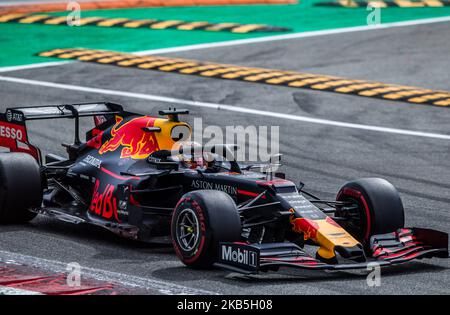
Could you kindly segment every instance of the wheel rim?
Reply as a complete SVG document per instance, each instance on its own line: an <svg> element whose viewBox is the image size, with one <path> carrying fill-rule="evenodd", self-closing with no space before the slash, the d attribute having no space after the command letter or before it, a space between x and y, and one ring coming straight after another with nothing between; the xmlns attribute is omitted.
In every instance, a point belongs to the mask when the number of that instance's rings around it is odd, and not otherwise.
<svg viewBox="0 0 450 315"><path fill-rule="evenodd" d="M355 199L351 198L346 198L341 201L349 201L354 204L358 206L357 209L349 211L337 211L336 214L338 216L347 219L345 222L342 222L343 227L352 235L363 242L365 220L363 217L362 212L361 205L359 201Z"/></svg>
<svg viewBox="0 0 450 315"><path fill-rule="evenodd" d="M183 209L177 218L176 225L176 236L177 242L181 248L183 250L187 252L192 251L196 247L199 237L200 231L200 227L198 219L195 213L192 209L188 208L187 209Z"/></svg>

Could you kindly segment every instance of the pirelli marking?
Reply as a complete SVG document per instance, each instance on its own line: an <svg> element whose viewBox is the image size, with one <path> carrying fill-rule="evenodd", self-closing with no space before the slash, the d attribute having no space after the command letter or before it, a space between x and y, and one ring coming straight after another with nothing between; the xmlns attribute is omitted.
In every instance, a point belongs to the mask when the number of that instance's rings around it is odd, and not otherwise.
<svg viewBox="0 0 450 315"><path fill-rule="evenodd" d="M80 25L83 26L87 25L101 27L143 28L157 30L172 29L188 31L199 30L214 32L222 31L236 33L267 32L285 32L292 30L285 27L280 27L263 24L250 24L228 23L213 23L205 21L198 21L168 20L147 19L141 20L136 20L125 18L86 17L80 19ZM4 14L0 16L0 23L38 24L53 25L67 25L67 19L65 16L61 17L42 14Z"/></svg>
<svg viewBox="0 0 450 315"><path fill-rule="evenodd" d="M450 92L414 87L350 79L333 76L262 68L205 62L180 58L174 58L159 56L139 56L127 53L79 48L71 48L67 49L56 49L39 53L38 56L77 60L87 62L148 70L174 73L221 79L242 81L308 89L389 100L446 107L450 107Z"/></svg>

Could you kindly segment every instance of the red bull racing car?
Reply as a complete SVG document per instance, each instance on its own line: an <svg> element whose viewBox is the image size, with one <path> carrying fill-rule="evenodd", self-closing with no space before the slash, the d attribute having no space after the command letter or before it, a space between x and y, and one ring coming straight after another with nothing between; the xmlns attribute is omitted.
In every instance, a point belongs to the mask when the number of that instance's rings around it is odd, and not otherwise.
<svg viewBox="0 0 450 315"><path fill-rule="evenodd" d="M272 167L280 161L272 161L264 165L239 164L233 157L237 146L221 144L203 147L190 142L191 127L178 119L188 111L171 109L158 112L162 117L155 117L126 112L120 105L111 103L65 105L12 108L0 115L0 146L10 152L0 154L0 224L27 222L37 215L45 215L76 224L85 223L100 226L125 237L150 242L158 238L170 236L177 255L185 265L196 268L208 268L214 265L244 273L275 270L282 266L311 269L342 269L365 268L372 261L384 266L421 258L448 257L448 235L442 232L420 228L404 228L404 206L396 189L384 179L366 178L349 182L340 189L335 200L323 200L306 191L303 184L297 185L286 179L284 173L275 173ZM43 157L39 149L29 142L26 126L26 121L59 118L73 119L75 124L74 143L63 144L67 151L67 156L48 154ZM80 141L79 131L80 117L93 116L94 126L86 135L86 141Z"/></svg>

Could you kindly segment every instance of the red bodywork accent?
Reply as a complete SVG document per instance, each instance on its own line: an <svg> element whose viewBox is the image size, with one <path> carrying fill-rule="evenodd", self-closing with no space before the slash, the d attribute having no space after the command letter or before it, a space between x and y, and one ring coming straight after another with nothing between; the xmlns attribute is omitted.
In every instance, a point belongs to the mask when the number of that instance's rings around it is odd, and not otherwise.
<svg viewBox="0 0 450 315"><path fill-rule="evenodd" d="M114 173L115 172L110 171L107 169L103 167L101 167L100 170L105 173L112 177L113 177L117 179L125 181L130 179L135 180L140 180L140 178L136 176L125 177Z"/></svg>
<svg viewBox="0 0 450 315"><path fill-rule="evenodd" d="M8 148L12 152L16 152L27 153L34 157L40 165L41 158L39 149L35 147L28 142L27 130L25 125L11 123L1 120L0 121L0 146Z"/></svg>
<svg viewBox="0 0 450 315"><path fill-rule="evenodd" d="M341 228L341 226L330 217L326 217L326 222L334 226Z"/></svg>
<svg viewBox="0 0 450 315"><path fill-rule="evenodd" d="M129 200L131 205L138 206L140 206L140 203L135 199L133 195L130 194L130 198Z"/></svg>
<svg viewBox="0 0 450 315"><path fill-rule="evenodd" d="M421 255L428 255L433 252L435 253L439 252L436 257L448 257L448 234L437 231L428 229L412 228L403 228L394 232L378 236L374 236L372 247L373 257L379 260L391 261L400 259L405 261L410 260Z"/></svg>
<svg viewBox="0 0 450 315"><path fill-rule="evenodd" d="M239 189L237 190L238 194L244 195L252 197L255 197L259 195L258 193L248 191Z"/></svg>
<svg viewBox="0 0 450 315"><path fill-rule="evenodd" d="M238 194L252 197L257 197L260 193L253 192L239 189L237 189ZM266 199L266 196L264 195L260 198L265 199Z"/></svg>
<svg viewBox="0 0 450 315"><path fill-rule="evenodd" d="M95 128L92 130L92 138L88 141L86 143L87 146L96 149L100 149L100 148L102 145L102 141L103 131Z"/></svg>
<svg viewBox="0 0 450 315"><path fill-rule="evenodd" d="M285 258L269 257L268 257L261 258L261 261L264 262L270 261L283 262L296 264L305 265L317 265L318 261L311 257L293 257Z"/></svg>
<svg viewBox="0 0 450 315"><path fill-rule="evenodd" d="M282 185L283 186L287 185L291 185L295 186L296 185L292 182L288 180L282 179L273 179L275 180L263 181L259 180L256 182L260 185L269 186L278 186Z"/></svg>

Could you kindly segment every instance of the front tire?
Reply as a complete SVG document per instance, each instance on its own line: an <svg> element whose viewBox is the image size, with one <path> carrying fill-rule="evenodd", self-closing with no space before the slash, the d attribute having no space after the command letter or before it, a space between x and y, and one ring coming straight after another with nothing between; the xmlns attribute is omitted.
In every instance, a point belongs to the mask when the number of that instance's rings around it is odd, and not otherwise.
<svg viewBox="0 0 450 315"><path fill-rule="evenodd" d="M346 183L340 190L337 196L337 201L350 201L358 206L356 210L350 211L337 211L336 216L349 218L347 222L343 222L342 225L346 230L367 247L370 241L370 237L373 235L389 233L404 227L404 208L399 194L393 185L384 179L376 178L364 178Z"/></svg>
<svg viewBox="0 0 450 315"><path fill-rule="evenodd" d="M34 158L28 154L22 153L0 153L0 224L17 223L24 223L33 219L37 214L28 209L35 207L40 207L42 202L42 186L39 166Z"/></svg>
<svg viewBox="0 0 450 315"><path fill-rule="evenodd" d="M232 198L224 192L212 190L199 190L187 193L180 199L174 211L171 224L171 232L173 245L177 255L183 263L189 267L200 269L212 268L213 263L217 261L220 242L232 242L239 241L241 237L241 226L240 215Z"/></svg>

